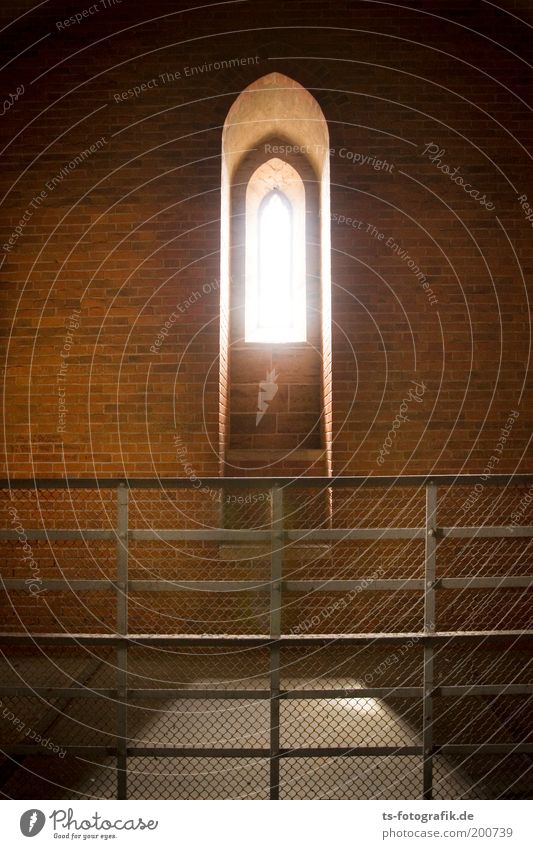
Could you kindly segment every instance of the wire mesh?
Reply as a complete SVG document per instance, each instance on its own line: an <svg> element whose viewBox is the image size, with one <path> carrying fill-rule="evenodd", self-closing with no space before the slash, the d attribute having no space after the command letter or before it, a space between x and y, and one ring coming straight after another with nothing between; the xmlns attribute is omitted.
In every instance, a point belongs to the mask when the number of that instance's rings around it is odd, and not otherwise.
<svg viewBox="0 0 533 849"><path fill-rule="evenodd" d="M0 746L5 748L19 744L32 744L37 734L48 740L50 727L61 708L59 700L53 698L48 701L24 696L16 697L2 696L0 710ZM43 718L43 712L48 710L48 716ZM52 734L52 746L56 744Z"/></svg>
<svg viewBox="0 0 533 849"><path fill-rule="evenodd" d="M174 757L137 757L130 759L128 777L129 799L269 799L269 765L268 760L258 758Z"/></svg>
<svg viewBox="0 0 533 849"><path fill-rule="evenodd" d="M129 576L131 580L148 580L170 582L205 580L210 581L253 581L264 582L270 579L270 550L263 545L235 542L226 544L214 543L169 542L160 540L155 542L149 541L132 541L129 548Z"/></svg>
<svg viewBox="0 0 533 849"><path fill-rule="evenodd" d="M360 644L345 646L334 643L306 647L282 646L280 658L280 676L281 688L288 691L301 690L338 690L342 689L416 687L422 686L423 664L422 648L416 644L416 637L388 645Z"/></svg>
<svg viewBox="0 0 533 849"><path fill-rule="evenodd" d="M135 633L174 634L188 634L192 635L213 634L217 635L234 634L247 634L252 635L267 634L269 627L269 595L263 588L251 591L238 589L231 592L196 590L180 591L179 589L170 593L129 591L129 630Z"/></svg>
<svg viewBox="0 0 533 849"><path fill-rule="evenodd" d="M336 528L360 528L423 527L425 522L425 488L418 486L414 487L398 486L391 488L365 487L354 490L336 486L332 488L312 488L306 487L304 480L297 489L292 487L284 492L285 512L287 528L314 529L330 525Z"/></svg>
<svg viewBox="0 0 533 849"><path fill-rule="evenodd" d="M213 487L198 480L199 485L193 489L174 489L161 487L157 489L142 489L132 491L129 504L130 526L136 529L212 529L217 528L264 529L270 525L270 489L264 488L240 486L236 487L220 486Z"/></svg>
<svg viewBox="0 0 533 849"><path fill-rule="evenodd" d="M280 706L280 741L283 748L332 747L360 747L364 746L397 747L420 745L420 736L422 724L421 700L390 698L381 699L366 697L331 699L294 699L283 701Z"/></svg>
<svg viewBox="0 0 533 849"><path fill-rule="evenodd" d="M422 794L422 755L389 754L389 750L422 746L424 589L373 586L377 580L425 580L425 539L389 539L387 528L425 528L425 487L312 488L303 482L282 491L285 529L382 528L385 536L375 540L302 540L281 542L282 586L272 587L271 541L211 540L128 540L128 580L162 582L162 592L150 584L129 586L127 630L132 635L260 635L266 639L260 647L233 639L223 644L128 645L127 698L0 694L0 745L6 750L0 764L0 794L22 799L29 779L33 798L110 798L116 794L116 758L73 757L67 746L117 746L119 704L127 703L128 746L150 751L128 756L129 798L269 798L269 750L272 732L270 619L272 599L281 598L281 632L291 638L280 645L280 719L280 798L419 798ZM531 648L522 638L459 640L456 634L471 631L523 631L532 626L527 590L521 587L436 588L437 630L452 632L453 640L434 643L434 687L498 685L497 693L432 694L434 746L460 745L473 747L465 756L438 749L434 757L435 798L524 798L531 788L530 754L492 755L478 748L486 744L515 745L531 742L531 696L508 689L531 681ZM156 530L270 530L273 512L269 488L254 488L139 489L129 492L128 528ZM122 590L105 591L44 588L37 596L23 589L7 592L3 630L12 633L58 632L115 635ZM3 686L117 688L117 649L86 646L11 647L0 655ZM117 529L116 490L56 490L2 490L5 529L14 527L6 508L15 506L19 529ZM516 577L530 574L531 541L526 537L437 538L437 578ZM517 528L532 521L527 487L439 487L437 523L440 527L496 525ZM116 540L30 540L41 578L117 579ZM26 579L20 539L3 541L2 577ZM373 754L316 756L316 749L366 748ZM14 762L8 748L31 741L36 751ZM185 588L188 581L225 581L224 587ZM366 634L366 642L345 644L335 635ZM332 591L330 581L357 580L357 587ZM343 690L388 689L388 693L348 694ZM405 634L395 641L373 639L383 633ZM297 589L286 582L311 581L318 586ZM188 755L166 756L167 748L184 749ZM323 641L302 644L305 637L328 635ZM394 690L406 687L420 689L407 695ZM162 690L186 691L172 697ZM221 748L233 757L215 756Z"/></svg>
<svg viewBox="0 0 533 849"><path fill-rule="evenodd" d="M434 759L434 771L433 794L435 799L531 799L533 792L533 762L530 755L519 754L493 755L476 753L463 755L436 755Z"/></svg>
<svg viewBox="0 0 533 849"><path fill-rule="evenodd" d="M269 489L246 489L240 488L233 490L224 489L221 494L223 509L222 513L223 527L232 528L264 530L270 528L271 516L271 493Z"/></svg>
<svg viewBox="0 0 533 849"><path fill-rule="evenodd" d="M71 649L64 658L57 649L39 657L28 655L27 648L24 654L3 655L1 668L5 675L1 678L5 686L28 686L28 694L23 696L0 696L0 744L6 747L18 744L33 745L37 748L56 753L70 745L114 745L116 732L115 708L113 700L103 696L86 698L82 693L100 688L112 688L115 682L113 652L98 648L96 652ZM83 695L55 695L39 694L35 691L44 687L78 688Z"/></svg>
<svg viewBox="0 0 533 849"><path fill-rule="evenodd" d="M3 623L3 631L11 633L52 633L56 632L73 633L116 633L116 597L114 591L78 591L74 589L58 590L44 589L37 596L25 590L12 590L8 592L0 589L0 604L4 612Z"/></svg>
<svg viewBox="0 0 533 849"><path fill-rule="evenodd" d="M64 530L69 529L99 529L112 530L116 527L116 494L114 490L105 488L85 488L81 489L64 487L41 489L37 486L33 489L0 489L0 501L2 521L2 528L11 529L17 521L26 529Z"/></svg>
<svg viewBox="0 0 533 849"><path fill-rule="evenodd" d="M208 529L220 526L221 506L221 497L220 490L207 488L207 492L190 489L177 489L165 488L161 487L130 490L129 505L129 526L134 529Z"/></svg>
<svg viewBox="0 0 533 849"><path fill-rule="evenodd" d="M308 541L288 542L284 548L284 577L288 580L338 580L367 579L370 585L373 580L381 578L407 579L424 577L424 540L359 540L318 542Z"/></svg>
<svg viewBox="0 0 533 849"><path fill-rule="evenodd" d="M498 486L490 485L482 481L467 485L457 484L438 486L438 513L440 525L444 527L463 526L473 527L494 526L531 525L533 517L533 501L528 497L529 486L512 481Z"/></svg>
<svg viewBox="0 0 533 849"><path fill-rule="evenodd" d="M60 647L36 645L32 647L24 646L12 646L0 648L0 678L3 686L17 687L26 686L30 688L91 686L108 688L114 686L115 677L115 653L113 649L94 645L80 646L64 646Z"/></svg>
<svg viewBox="0 0 533 849"><path fill-rule="evenodd" d="M32 540L31 545L31 553L35 562L38 563L38 574L30 568L28 557L24 558L20 542L16 540L4 540L2 544L2 562L0 566L0 575L4 578L16 578L24 580L27 586L37 577L41 579L62 579L68 581L75 579L87 579L112 580L116 578L116 551L114 542L103 540ZM38 580L34 589L38 587L40 581Z"/></svg>
<svg viewBox="0 0 533 849"><path fill-rule="evenodd" d="M9 759L0 766L0 796L7 799L116 799L116 761L113 757L73 756L68 754L62 757L58 755L46 756L31 755L19 758L19 762L15 766L13 759Z"/></svg>
<svg viewBox="0 0 533 849"><path fill-rule="evenodd" d="M515 631L530 630L533 624L533 616L530 599L530 590L526 588L517 588L503 587L483 589L468 588L452 590L442 589L437 593L436 618L439 631Z"/></svg>
<svg viewBox="0 0 533 849"><path fill-rule="evenodd" d="M533 684L533 659L530 646L526 640L506 639L499 639L497 643L482 638L478 641L457 640L437 646L434 650L435 684L439 686L496 685L502 685L502 689L506 686L519 683L526 684Z"/></svg>
<svg viewBox="0 0 533 849"><path fill-rule="evenodd" d="M369 590L360 591L356 589L338 592L327 592L327 588L302 592L285 590L283 594L282 625L282 632L292 634L345 634L422 631L423 626L423 596L420 590Z"/></svg>
<svg viewBox="0 0 533 849"><path fill-rule="evenodd" d="M142 647L138 646L131 647L128 652L128 686L132 689L161 689L246 690L253 691L269 689L270 656L268 648L233 645L221 646Z"/></svg>
<svg viewBox="0 0 533 849"><path fill-rule="evenodd" d="M180 699L157 700L151 699L149 703L130 700L128 704L128 733L131 745L141 747L147 746L212 749L225 748L269 748L269 701L257 699Z"/></svg>
<svg viewBox="0 0 533 849"><path fill-rule="evenodd" d="M495 696L465 695L460 697L434 698L434 712L433 735L435 745L456 744L518 744L532 742L531 716L532 696L523 695L499 695Z"/></svg>
<svg viewBox="0 0 533 849"><path fill-rule="evenodd" d="M531 539L495 538L483 538L467 539L447 538L439 542L437 553L437 573L439 577L449 577L532 576L532 562L533 544Z"/></svg>
<svg viewBox="0 0 533 849"><path fill-rule="evenodd" d="M280 798L288 800L307 799L411 799L420 797L422 776L421 758L413 756L394 756L318 757L292 758L282 761L280 768Z"/></svg>

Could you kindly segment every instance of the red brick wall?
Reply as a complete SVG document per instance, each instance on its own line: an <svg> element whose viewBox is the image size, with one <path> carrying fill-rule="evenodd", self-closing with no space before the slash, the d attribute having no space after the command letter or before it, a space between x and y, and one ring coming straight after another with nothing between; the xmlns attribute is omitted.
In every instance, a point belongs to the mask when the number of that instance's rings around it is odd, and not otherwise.
<svg viewBox="0 0 533 849"><path fill-rule="evenodd" d="M127 0L60 30L55 23L85 8L81 1L43 4L6 30L9 59L42 37L1 72L3 97L25 89L0 119L5 161L0 177L5 200L0 244L5 246L27 209L27 219L1 267L2 333L5 346L5 471L12 475L183 475L174 440L181 435L190 463L202 474L218 474L220 129L238 92L259 76L278 69L310 89L328 119L331 147L334 471L357 474L483 471L512 410L519 411L498 461L498 472L521 468L532 425L526 409L529 318L524 283L532 268L531 225L517 197L525 194L533 206L530 156L532 125L526 108L529 32L512 14L532 22L527 3L504 1L501 11L484 3L412 2L413 10L371 2L247 2L179 12L186 5L156 0L147 8ZM470 196L422 152L430 142L445 151L440 161L466 178L494 210ZM100 139L104 141L51 190L46 186L69 162ZM187 75L184 68L244 57L250 64ZM5 24L27 11L27 4L7 1L1 10ZM435 298L431 300L416 273L424 274ZM145 83L138 96L118 96Z"/></svg>

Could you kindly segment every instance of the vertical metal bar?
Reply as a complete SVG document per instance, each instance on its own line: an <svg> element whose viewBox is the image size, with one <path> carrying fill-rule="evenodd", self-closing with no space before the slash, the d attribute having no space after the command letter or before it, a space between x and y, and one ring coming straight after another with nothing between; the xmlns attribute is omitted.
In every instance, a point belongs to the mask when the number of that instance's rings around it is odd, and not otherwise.
<svg viewBox="0 0 533 849"><path fill-rule="evenodd" d="M280 700L279 696L280 686L280 653L279 642L271 644L270 653L270 795L270 800L279 800L280 784L280 762L279 758L280 738Z"/></svg>
<svg viewBox="0 0 533 849"><path fill-rule="evenodd" d="M270 800L279 800L280 767L279 762L280 734L280 651L278 639L281 633L282 576L283 570L283 547L284 543L283 520L283 492L277 485L271 489L271 580L270 603L270 636L271 640L270 655Z"/></svg>
<svg viewBox="0 0 533 849"><path fill-rule="evenodd" d="M433 692L434 680L433 675L434 671L433 666L434 662L433 651L433 645L429 643L424 646L424 667L423 692L423 799L431 800L433 792Z"/></svg>
<svg viewBox="0 0 533 849"><path fill-rule="evenodd" d="M279 638L281 631L281 588L284 538L283 521L283 493L279 486L274 486L271 490L271 580L270 603L270 636L274 639Z"/></svg>
<svg viewBox="0 0 533 849"><path fill-rule="evenodd" d="M117 500L117 634L126 635L128 630L128 488L123 483L118 486ZM125 644L118 644L116 652L117 715L117 799L127 799L127 656L128 650Z"/></svg>
<svg viewBox="0 0 533 849"><path fill-rule="evenodd" d="M436 568L437 498L437 487L431 482L426 485L426 527L425 550L425 582L424 615L424 632L429 633L435 632L435 619L436 615L435 594Z"/></svg>
<svg viewBox="0 0 533 849"><path fill-rule="evenodd" d="M426 635L434 633L436 625L436 613L435 592L436 572L437 488L434 483L429 482L426 487L426 524L425 547L424 631ZM424 646L423 695L423 713L422 726L423 748L423 791L422 795L424 799L432 799L433 787L433 699L434 677L434 653L433 645L430 640Z"/></svg>

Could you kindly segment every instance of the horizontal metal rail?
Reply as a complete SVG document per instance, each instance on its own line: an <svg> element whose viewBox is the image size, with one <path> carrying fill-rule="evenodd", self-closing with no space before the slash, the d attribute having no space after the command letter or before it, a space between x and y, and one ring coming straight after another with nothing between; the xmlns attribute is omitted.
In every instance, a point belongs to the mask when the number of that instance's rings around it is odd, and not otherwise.
<svg viewBox="0 0 533 849"><path fill-rule="evenodd" d="M284 592L344 592L352 590L365 591L409 590L419 591L424 589L424 579L362 579L355 580L285 580L280 582ZM128 590L132 592L161 592L192 591L231 593L246 591L269 592L271 582L247 580L221 581L199 580L194 581L178 580L134 580L127 581ZM498 575L491 577L440 578L435 579L435 589L528 588L533 587L533 577L525 575L516 576ZM70 590L77 591L113 591L117 589L119 582L111 579L58 579L42 578L39 583L41 588L54 591ZM0 578L0 585L7 590L27 590L27 580L12 578Z"/></svg>
<svg viewBox="0 0 533 849"><path fill-rule="evenodd" d="M236 543L241 542L269 542L272 537L272 532L268 530L214 529L197 530L189 529L154 529L148 530L128 529L127 534L130 541L166 541ZM297 529L285 531L285 537L288 542L347 541L356 540L425 539L426 533L425 528L333 528L321 530ZM435 536L443 538L526 538L533 537L533 526L521 526L439 527L435 528ZM117 534L116 530L90 529L49 530L29 528L24 531L27 540L65 541L70 540L116 540ZM17 540L19 536L16 531L3 529L0 533L0 540Z"/></svg>
<svg viewBox="0 0 533 849"><path fill-rule="evenodd" d="M127 746L127 757L176 757L225 758L270 758L270 748L235 748L175 747L162 745L147 747ZM278 754L279 758L398 756L422 756L423 746L369 746L347 747L305 747L280 748ZM433 754L496 755L523 754L533 755L533 744L523 743L519 744L511 743L501 744L480 743L476 744L442 744L434 746ZM117 747L100 745L66 745L61 746L68 754L85 756L90 755L117 755ZM5 753L11 755L35 755L54 758L53 752L30 744L21 744L2 748Z"/></svg>
<svg viewBox="0 0 533 849"><path fill-rule="evenodd" d="M442 527L436 529L436 535L445 538L497 538L520 537L533 537L533 527L529 526L481 526L479 527Z"/></svg>
<svg viewBox="0 0 533 849"><path fill-rule="evenodd" d="M425 486L432 483L438 486L461 486L479 483L490 486L515 485L526 485L533 484L533 474L528 473L484 475L486 474L453 474L382 476L287 477L283 476L265 477L201 477L202 486L216 488L248 487L253 489L290 486L300 488L343 487L352 489L360 487ZM197 481L179 477L92 477L22 478L15 477L0 479L0 489L64 489L115 489L122 484L130 488L149 489L179 488L198 490Z"/></svg>
<svg viewBox="0 0 533 849"><path fill-rule="evenodd" d="M134 688L127 687L129 699L166 700L260 700L270 699L270 689L234 689ZM387 687L330 689L281 689L278 698L282 700L362 699L419 698L423 695L423 686L406 687ZM120 692L118 688L84 688L44 686L34 687L29 686L3 685L0 689L0 695L8 697L24 697L98 698L117 698ZM433 696L445 697L533 695L533 684L504 684L437 686L432 689Z"/></svg>
<svg viewBox="0 0 533 849"><path fill-rule="evenodd" d="M168 634L66 633L40 633L0 632L0 644L27 645L82 645L86 644L107 645L127 645L131 647L155 644L166 645L210 645L244 644L260 647L268 647L274 644L288 645L325 644L391 643L413 641L420 644L434 642L471 641L475 642L496 641L502 639L516 641L529 640L533 639L533 630L504 630L500 631L459 631L426 633L422 631L333 634L329 633L305 634L283 634L275 639L263 634L205 634Z"/></svg>

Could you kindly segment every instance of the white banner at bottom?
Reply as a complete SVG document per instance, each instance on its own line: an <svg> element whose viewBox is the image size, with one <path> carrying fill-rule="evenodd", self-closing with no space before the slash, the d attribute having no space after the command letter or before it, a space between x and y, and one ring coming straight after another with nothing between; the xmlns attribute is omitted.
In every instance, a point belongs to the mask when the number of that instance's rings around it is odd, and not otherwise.
<svg viewBox="0 0 533 849"><path fill-rule="evenodd" d="M53 800L20 801L4 800L2 804L2 845L8 847L45 847L77 844L124 847L180 847L185 845L200 849L270 849L274 846L291 846L306 849L323 849L337 845L343 849L385 847L443 847L501 847L505 849L529 849L533 846L532 829L527 815L531 804L526 801L364 801L298 801L276 802L252 801L165 801Z"/></svg>

